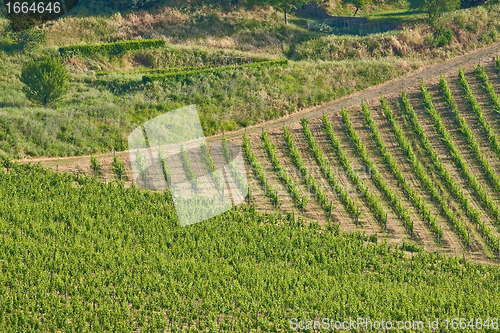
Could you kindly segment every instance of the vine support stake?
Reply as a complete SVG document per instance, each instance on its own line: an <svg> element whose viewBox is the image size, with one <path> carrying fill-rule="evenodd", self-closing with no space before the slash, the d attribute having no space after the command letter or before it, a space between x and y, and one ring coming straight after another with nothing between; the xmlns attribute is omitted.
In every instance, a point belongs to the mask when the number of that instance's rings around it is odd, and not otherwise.
<svg viewBox="0 0 500 333"><path fill-rule="evenodd" d="M470 231L466 232L468 233L468 243L467 241L468 245L468 251L470 251ZM499 241L500 243L500 240Z"/></svg>

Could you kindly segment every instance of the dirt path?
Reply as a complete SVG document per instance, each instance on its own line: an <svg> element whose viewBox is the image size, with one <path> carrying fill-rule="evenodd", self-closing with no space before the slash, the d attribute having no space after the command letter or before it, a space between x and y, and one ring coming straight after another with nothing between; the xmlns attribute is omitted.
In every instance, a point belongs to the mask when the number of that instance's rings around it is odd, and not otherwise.
<svg viewBox="0 0 500 333"><path fill-rule="evenodd" d="M366 89L322 105L311 108L307 108L289 116L225 134L226 138L233 139L241 137L245 131L250 134L259 132L263 127L268 130L283 126L283 122L290 123L296 122L303 117L309 117L313 118L339 109L343 106L348 107L360 105L362 100L378 100L381 94L386 95L400 92L403 87L414 87L418 85L422 79L430 80L444 74L456 73L460 64L463 68L475 67L482 60L490 59L496 56L500 51L500 42L493 45L476 50L468 54L445 61L425 66L420 69L406 76L395 79ZM76 157L52 158L38 158L19 160L19 162L24 163L32 162L34 163L41 162L44 166L56 169L56 165L63 166L63 170L70 171L68 167L64 168L64 166L72 165L74 170L76 166L87 169L90 164L90 156L78 156ZM208 141L216 141L220 140L221 134L207 138ZM111 154L94 155L99 158L110 158ZM120 152L120 157L125 156L128 151Z"/></svg>

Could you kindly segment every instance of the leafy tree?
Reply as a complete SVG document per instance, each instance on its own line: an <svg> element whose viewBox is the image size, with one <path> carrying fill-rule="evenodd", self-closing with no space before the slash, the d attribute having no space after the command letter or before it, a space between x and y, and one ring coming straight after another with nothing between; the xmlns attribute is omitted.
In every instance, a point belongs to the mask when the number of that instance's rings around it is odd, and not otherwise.
<svg viewBox="0 0 500 333"><path fill-rule="evenodd" d="M56 58L52 58L45 56L37 60L33 60L24 65L21 72L20 81L25 85L22 90L28 99L35 104L40 104L46 106L54 103L62 98L67 93L68 89L69 75L64 65Z"/></svg>
<svg viewBox="0 0 500 333"><path fill-rule="evenodd" d="M432 22L443 13L455 10L460 8L461 2L460 0L410 0L410 8L415 9L423 9L426 13L430 22Z"/></svg>
<svg viewBox="0 0 500 333"><path fill-rule="evenodd" d="M288 24L288 13L293 12L293 10L303 5L311 2L313 0L250 0L246 2L247 6L252 7L256 5L260 5L262 6L267 5L272 6L284 13L285 19L285 23Z"/></svg>
<svg viewBox="0 0 500 333"><path fill-rule="evenodd" d="M372 1L370 0L343 0L343 3L346 4L351 4L355 6L356 8L356 10L353 16L353 17L356 16L357 12L366 8L367 4L368 4Z"/></svg>

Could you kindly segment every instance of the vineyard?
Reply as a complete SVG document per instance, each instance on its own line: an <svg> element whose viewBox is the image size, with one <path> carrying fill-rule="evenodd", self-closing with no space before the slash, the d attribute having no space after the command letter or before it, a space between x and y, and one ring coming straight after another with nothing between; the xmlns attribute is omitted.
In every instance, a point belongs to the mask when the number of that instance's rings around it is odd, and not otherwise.
<svg viewBox="0 0 500 333"><path fill-rule="evenodd" d="M6 162L0 170L0 332L275 332L292 331L290 319L344 321L354 318L399 321L432 321L438 318L478 318L472 324L492 332L498 329L500 236L500 118L500 62L484 62L473 70L458 68L454 75L407 88L396 95L380 96L379 100L361 102L357 108L343 108L316 118L304 118L299 122L284 123L280 129L264 129L222 142L221 151L226 162L232 159L229 142L241 145L247 168L249 194L244 203L212 219L181 228L170 192L143 190L134 185L127 161L117 155L108 166L93 155L87 172L59 172L37 165ZM192 155L182 146L178 162L190 179L196 179ZM209 172L216 168L209 144L201 146L199 157ZM166 180L172 175L171 166L160 154ZM229 169L239 187L244 183L237 170ZM219 188L221 180L213 178L215 188Z"/></svg>
<svg viewBox="0 0 500 333"><path fill-rule="evenodd" d="M442 317L481 317L491 328L499 324L494 318L500 305L499 272L498 266L480 265L464 256L453 257L438 253L428 253L409 243L396 247L359 232L343 233L335 222L322 226L292 214L258 213L254 206L244 204L208 221L183 228L179 226L169 194L124 187L120 182L104 183L93 178L57 173L39 166L11 164L8 171L0 171L1 238L0 243L0 331L5 332L140 332L225 332L290 331L290 318L317 320L326 317L334 321L363 317L398 321L419 319L424 321Z"/></svg>
<svg viewBox="0 0 500 333"><path fill-rule="evenodd" d="M500 61L484 63L465 73L463 68L457 68L454 76L441 77L438 82L421 82L420 87L406 88L397 95L383 96L377 101L364 101L357 107L327 113L318 119L303 118L299 123L283 124L282 128L244 136L244 146L249 165L248 174L256 178L254 201L261 211L275 210L315 221L322 225L337 224L341 230L366 232L400 245L404 241L414 243L429 251L443 251L453 255L465 255L483 262L497 262L500 257L500 140L500 97L496 94L500 87Z"/></svg>

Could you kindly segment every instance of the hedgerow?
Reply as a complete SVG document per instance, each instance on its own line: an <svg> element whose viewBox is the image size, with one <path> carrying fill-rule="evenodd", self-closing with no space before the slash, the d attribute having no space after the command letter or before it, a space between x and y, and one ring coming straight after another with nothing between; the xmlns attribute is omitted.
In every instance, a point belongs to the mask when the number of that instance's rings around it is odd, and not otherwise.
<svg viewBox="0 0 500 333"><path fill-rule="evenodd" d="M63 47L59 48L60 55L63 57L66 57L74 55L83 56L91 56L99 53L103 54L116 55L120 54L126 51L135 50L139 50L149 48L157 48L164 47L166 44L165 40L159 39L152 40L147 39L143 40L125 41L111 43L98 44L82 45L75 45Z"/></svg>

